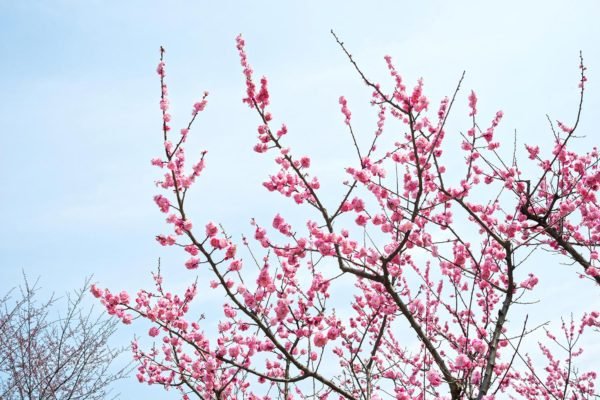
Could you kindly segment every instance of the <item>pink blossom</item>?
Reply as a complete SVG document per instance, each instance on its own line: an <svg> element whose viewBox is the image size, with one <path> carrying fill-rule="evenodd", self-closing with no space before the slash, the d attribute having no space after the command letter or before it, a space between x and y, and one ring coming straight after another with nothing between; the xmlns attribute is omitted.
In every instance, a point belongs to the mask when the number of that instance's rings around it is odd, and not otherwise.
<svg viewBox="0 0 600 400"><path fill-rule="evenodd" d="M229 268L230 271L240 271L242 266L242 264L241 260L235 260L231 262Z"/></svg>
<svg viewBox="0 0 600 400"><path fill-rule="evenodd" d="M91 284L90 290L94 297L99 298L103 296L103 291L94 284L92 286Z"/></svg>
<svg viewBox="0 0 600 400"><path fill-rule="evenodd" d="M215 248L218 249L222 249L226 248L228 243L226 239L224 238L222 238L212 237L210 241L210 245Z"/></svg>
<svg viewBox="0 0 600 400"><path fill-rule="evenodd" d="M367 223L369 218L365 215L363 214L359 214L355 221L357 225L362 226L366 226Z"/></svg>
<svg viewBox="0 0 600 400"><path fill-rule="evenodd" d="M303 168L309 168L310 166L310 158L306 156L305 156L300 159L300 163Z"/></svg>
<svg viewBox="0 0 600 400"><path fill-rule="evenodd" d="M469 106L470 110L469 116L475 116L477 112L477 107L476 109L477 103L477 97L474 91L471 91L471 92L468 98L469 102Z"/></svg>
<svg viewBox="0 0 600 400"><path fill-rule="evenodd" d="M156 239L162 246L170 246L174 244L176 242L174 237L170 235L166 236L162 235L158 235L157 234Z"/></svg>
<svg viewBox="0 0 600 400"><path fill-rule="evenodd" d="M487 350L487 344L483 341L480 339L474 339L471 341L471 345L474 351L480 353L480 354L484 354Z"/></svg>
<svg viewBox="0 0 600 400"><path fill-rule="evenodd" d="M442 383L442 379L440 375L434 370L430 370L427 374L427 380L430 382L432 386L436 387L441 385Z"/></svg>
<svg viewBox="0 0 600 400"><path fill-rule="evenodd" d="M273 283L269 274L268 268L263 268L260 272L259 276L257 280L257 284L262 287L267 287L269 286Z"/></svg>
<svg viewBox="0 0 600 400"><path fill-rule="evenodd" d="M532 160L537 158L540 151L539 146L533 146L525 145L526 148L529 154L529 158L532 159Z"/></svg>
<svg viewBox="0 0 600 400"><path fill-rule="evenodd" d="M192 257L185 262L185 267L188 269L194 269L198 268L200 261L198 258L194 257Z"/></svg>
<svg viewBox="0 0 600 400"><path fill-rule="evenodd" d="M347 101L343 95L339 99L339 103L342 107L341 109L342 113L345 117L345 122L348 126L350 124L351 114L351 113L347 106Z"/></svg>
<svg viewBox="0 0 600 400"><path fill-rule="evenodd" d="M529 278L522 282L521 282L519 286L526 289L530 290L533 289L538 282L538 278L532 274L530 272L529 277Z"/></svg>
<svg viewBox="0 0 600 400"><path fill-rule="evenodd" d="M197 246L192 244L193 245L188 245L184 247L185 251L192 255L192 256L196 256L199 252L198 248Z"/></svg>
<svg viewBox="0 0 600 400"><path fill-rule="evenodd" d="M161 195L155 195L154 198L155 203L159 206L160 210L164 213L168 212L170 207L170 203L168 199Z"/></svg>
<svg viewBox="0 0 600 400"><path fill-rule="evenodd" d="M455 367L459 369L469 369L471 366L471 362L467 355L463 354L460 354L456 357L455 362Z"/></svg>
<svg viewBox="0 0 600 400"><path fill-rule="evenodd" d="M206 235L209 237L213 237L218 233L218 229L216 225L215 225L211 222L206 225Z"/></svg>
<svg viewBox="0 0 600 400"><path fill-rule="evenodd" d="M314 345L318 347L323 347L326 345L328 340L326 335L321 332L319 332L314 335L313 340Z"/></svg>

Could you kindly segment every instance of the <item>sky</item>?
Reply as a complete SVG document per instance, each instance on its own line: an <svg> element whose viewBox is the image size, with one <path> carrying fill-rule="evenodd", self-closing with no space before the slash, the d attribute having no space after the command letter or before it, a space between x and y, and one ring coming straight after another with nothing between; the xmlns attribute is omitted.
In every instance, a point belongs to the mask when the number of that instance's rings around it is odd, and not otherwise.
<svg viewBox="0 0 600 400"><path fill-rule="evenodd" d="M388 83L383 55L390 54L409 83L423 76L426 91L435 102L452 92L462 72L467 71L456 123L465 115L467 89L478 92L481 113L491 116L500 108L504 111L503 131L511 139L515 130L523 142L547 145L551 137L545 116L572 122L577 108L578 53L582 50L589 77L580 134L587 136L577 143L584 149L598 144L596 112L600 107L600 4L596 1L505 1L501 2L445 1L200 1L0 0L0 73L3 91L0 100L0 118L3 123L2 155L0 159L2 226L0 233L0 294L20 284L23 271L30 278L38 277L45 292L61 294L79 287L88 275L105 287L133 291L151 285L150 274L160 257L169 283L177 289L194 280L192 275L181 267L182 255L159 246L153 236L164 231L163 217L151 200L156 191L153 182L158 176L148 161L161 153L159 83L155 72L159 45L167 48L167 70L175 126L186 123L193 102L207 89L210 93L208 110L202 115L188 147L190 154L208 149L207 170L194 191L191 208L199 220L217 220L237 235L250 232L249 220L253 217L270 221L275 210L290 210L290 203L266 192L260 184L273 168L267 159L252 152L258 120L241 101L245 89L234 41L236 34L244 33L251 64L257 73L269 76L274 113L287 123L291 148L312 155L324 175L333 182L353 152L336 100L345 94L358 125L369 133L359 138L366 146L375 120L366 90L329 33L334 28L368 76ZM559 271L547 284L548 309L564 313L582 299L560 297L564 287L580 288L583 282ZM140 387L132 379L118 384L122 397L169 398L160 389ZM118 340L127 343L137 330L128 327L120 330Z"/></svg>

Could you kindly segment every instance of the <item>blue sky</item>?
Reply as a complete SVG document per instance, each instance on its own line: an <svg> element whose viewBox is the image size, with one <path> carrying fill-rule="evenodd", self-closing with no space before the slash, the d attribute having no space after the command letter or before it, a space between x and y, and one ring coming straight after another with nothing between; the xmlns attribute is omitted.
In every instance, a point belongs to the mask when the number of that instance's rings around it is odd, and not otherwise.
<svg viewBox="0 0 600 400"><path fill-rule="evenodd" d="M233 38L240 32L246 37L250 60L257 73L269 75L274 112L289 124L291 146L320 160L324 175L333 175L353 153L339 112L338 97L346 94L356 119L370 132L375 117L368 106L368 94L329 34L331 27L341 36L365 71L378 80L386 80L383 55L392 54L400 71L411 82L423 76L427 93L435 100L452 91L463 69L467 71L463 94L470 88L478 91L481 112L491 116L499 108L507 115L502 125L508 136L516 129L524 142L545 144L550 138L545 115L571 122L576 108L578 51L582 49L589 71L589 82L582 123L582 148L598 144L596 113L600 106L600 3L593 1L468 2L416 1L309 1L297 2L237 1L11 1L0 1L0 75L3 79L0 112L3 128L0 206L4 214L0 242L0 294L19 283L22 269L29 277L38 277L45 290L58 293L77 288L89 274L104 286L133 290L150 285L149 273L160 256L172 286L179 287L194 278L179 265L182 256L158 246L152 238L163 229L162 219L151 200L157 175L148 161L160 152L159 88L155 70L160 44L167 48L167 70L175 119L181 126L187 119L191 105L205 89L211 92L209 105L189 146L189 151L209 149L207 172L194 192L193 210L200 220L218 220L234 233L249 232L249 218L272 218L273 209L289 209L289 203L265 192L259 184L272 168L268 161L250 151L255 139L256 117L241 103L244 87ZM145 390L132 381L119 386L125 397L166 398L159 389ZM562 274L557 280L576 287L580 282ZM122 329L119 340L128 341L136 330ZM551 303L560 310L568 311L572 301Z"/></svg>

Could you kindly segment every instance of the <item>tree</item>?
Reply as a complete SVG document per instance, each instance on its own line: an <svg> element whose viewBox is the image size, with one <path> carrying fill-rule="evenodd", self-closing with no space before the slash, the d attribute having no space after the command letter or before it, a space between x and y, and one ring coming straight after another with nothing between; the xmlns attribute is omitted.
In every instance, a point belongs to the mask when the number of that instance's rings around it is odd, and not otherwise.
<svg viewBox="0 0 600 400"><path fill-rule="evenodd" d="M182 247L190 256L185 266L190 270L210 271L214 278L210 286L227 296L218 325L187 316L198 289L197 281L180 296L166 291L160 271L154 275L156 290L141 290L132 302L126 292L118 294L93 286L92 291L111 313L127 324L140 317L154 324L147 335L160 341L146 351L134 340L133 352L140 382L178 388L184 399L276 398L413 399L587 399L596 398L596 371L580 371L574 363L583 351L577 346L582 335L599 331L600 313L581 306L577 318L563 321L560 335L545 327L529 327L527 315L515 314L514 305L531 299L542 272L528 261L533 251L544 250L579 267L574 272L584 278L581 289L596 295L600 278L597 248L600 242L600 209L597 196L600 185L597 148L581 155L569 149L581 115L586 76L581 58L579 86L581 98L573 126L550 122L554 138L552 154L542 155L539 146L525 145L525 150L539 172L526 175L519 166L516 148L512 160L502 159L495 133L504 114L499 110L485 126L479 122L476 93L468 94L469 125L462 139L463 169L446 171L444 153L458 151L444 148L447 120L458 96L462 77L452 97L443 99L433 113L421 79L410 91L388 55L384 58L393 82L390 90L366 77L342 42L331 32L351 65L372 93L371 103L378 115L377 128L368 149L358 146L347 100L340 96L341 112L357 153L354 163L345 169L345 190L336 203L326 204L320 182L311 172L311 158L296 154L285 145L286 125L274 125L267 78L255 79L241 35L236 39L246 86L244 101L259 117L256 152L272 156L279 169L263 183L270 192L277 192L314 212L304 226L294 226L278 212L268 228L253 220L254 238L241 240L251 262L244 262L226 229L211 222L193 225L185 207L189 191L205 167L205 152L188 171L184 147L191 125L205 108L207 93L193 108L191 121L177 136L171 130L163 48L157 71L160 77L164 155L151 163L166 172L158 185L167 192L153 197L174 233L156 236L160 245ZM523 352L524 342L538 329L547 329L537 355ZM402 130L390 148L378 149L387 125L396 123Z"/></svg>
<svg viewBox="0 0 600 400"><path fill-rule="evenodd" d="M52 316L59 299L52 298L46 301L38 301L38 284L31 285L25 278L25 283L16 299L12 299L10 293L0 300L0 383L0 399L6 400L61 399L105 399L110 397L110 384L126 376L127 368L119 369L111 368L113 361L123 351L109 347L108 340L116 328L115 321L101 314L97 315L90 310L85 310L83 304L84 297L90 288L88 279L83 288L71 295L66 296L67 307L65 312Z"/></svg>

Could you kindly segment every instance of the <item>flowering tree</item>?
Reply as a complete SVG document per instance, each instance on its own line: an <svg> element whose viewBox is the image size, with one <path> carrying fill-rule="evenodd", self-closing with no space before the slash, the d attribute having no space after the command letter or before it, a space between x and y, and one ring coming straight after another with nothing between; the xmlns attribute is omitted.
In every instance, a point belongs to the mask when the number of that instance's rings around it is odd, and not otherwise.
<svg viewBox="0 0 600 400"><path fill-rule="evenodd" d="M370 89L378 120L370 147L360 148L352 126L352 115L345 97L340 97L341 114L355 146L356 157L345 170L344 193L334 204L325 204L319 179L311 171L311 158L296 154L285 145L286 124L274 124L267 78L255 79L241 35L236 39L246 86L244 101L259 117L258 138L254 151L273 157L278 169L263 186L314 212L303 226L294 226L279 212L267 227L252 220L254 236L241 242L253 263L241 258L237 246L223 228L207 221L193 224L186 210L187 193L205 167L205 151L191 169L187 168L184 146L193 122L205 108L207 94L193 106L191 122L173 137L162 47L159 67L164 155L151 161L165 172L158 185L166 191L153 197L174 232L156 237L161 246L180 246L189 254L186 269L208 269L215 278L209 285L226 296L222 317L214 331L188 311L199 289L196 282L180 295L165 291L160 271L154 275L156 290L140 290L132 301L127 293L114 294L107 289L91 288L109 312L127 323L139 318L152 322L148 335L159 342L146 351L133 342L139 381L179 389L184 399L276 398L413 399L595 399L595 371L583 371L575 367L581 335L599 331L600 312L581 308L577 318L563 321L559 334L546 330L547 340L539 344L539 354L524 353L522 344L536 328L527 325L527 317L510 314L515 304L535 291L538 279L527 257L540 248L576 265L574 272L586 280L581 287L595 297L600 279L597 247L600 242L600 209L597 196L600 185L597 149L581 155L569 149L583 105L580 101L574 126L556 123L552 153L544 156L537 146L526 145L526 152L540 172L525 177L516 160L502 160L494 134L502 118L501 110L481 125L474 91L468 95L469 116L461 147L464 161L462 170L446 171L443 158L446 121L459 92L461 82L451 98L443 98L433 113L421 79L410 91L388 55L384 59L394 84L388 89L368 78L332 31L352 67ZM395 121L393 147L378 148L388 121ZM581 59L579 87L582 100L587 76Z"/></svg>
<svg viewBox="0 0 600 400"><path fill-rule="evenodd" d="M53 315L58 303L55 298L40 302L37 284L32 285L26 280L20 292L13 291L0 299L0 400L12 400L113 399L118 397L111 394L110 384L125 377L130 370L126 368L116 368L113 362L124 350L112 348L107 342L116 329L116 321L110 319L104 314L96 315L90 310L85 309L83 302L90 286L88 279L82 289L64 299L67 304L65 308Z"/></svg>

